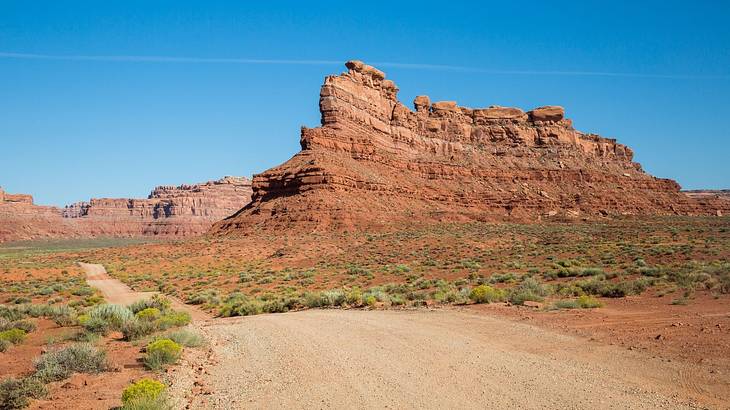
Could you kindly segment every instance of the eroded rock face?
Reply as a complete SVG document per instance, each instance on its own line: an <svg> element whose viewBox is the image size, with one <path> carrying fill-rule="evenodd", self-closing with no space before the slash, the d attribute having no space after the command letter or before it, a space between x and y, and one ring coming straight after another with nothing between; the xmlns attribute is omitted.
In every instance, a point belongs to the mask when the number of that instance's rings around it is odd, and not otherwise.
<svg viewBox="0 0 730 410"><path fill-rule="evenodd" d="M211 232L226 233L265 227L348 228L374 225L440 221L497 220L537 221L548 216L592 217L625 214L712 214L727 204L716 202L702 204L682 194L676 181L649 176L633 158L632 150L614 140L575 130L560 106L540 107L526 113L522 109L506 107L467 108L450 101L431 102L427 95L415 98L413 111L397 100L397 86L380 71L359 61L346 63L348 72L325 78L320 95L321 127L301 130L301 151L288 161L253 177L253 201L235 215L215 225Z"/></svg>
<svg viewBox="0 0 730 410"><path fill-rule="evenodd" d="M34 205L30 195L9 195L0 190L0 241L64 237L116 236L128 237L152 235L180 237L205 233L214 222L231 215L251 200L251 180L241 177L225 177L219 180L190 185L156 187L146 199L108 198L92 199L87 202L78 202L62 208Z"/></svg>

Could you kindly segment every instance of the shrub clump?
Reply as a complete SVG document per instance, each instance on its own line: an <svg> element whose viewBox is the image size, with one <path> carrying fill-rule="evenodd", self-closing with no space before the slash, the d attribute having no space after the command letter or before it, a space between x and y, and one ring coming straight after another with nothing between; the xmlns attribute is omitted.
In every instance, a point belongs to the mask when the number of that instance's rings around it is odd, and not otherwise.
<svg viewBox="0 0 730 410"><path fill-rule="evenodd" d="M23 342L27 334L25 330L16 328L15 328L0 332L0 341L3 341L14 344L18 344Z"/></svg>
<svg viewBox="0 0 730 410"><path fill-rule="evenodd" d="M138 301L130 305L129 309L132 313L136 314L144 310L152 308L156 309L161 312L169 310L171 306L171 301L163 296L156 294L152 298Z"/></svg>
<svg viewBox="0 0 730 410"><path fill-rule="evenodd" d="M524 281L511 290L508 301L514 305L522 305L527 301L532 301L541 302L547 294L547 289L533 278L528 277L523 280Z"/></svg>
<svg viewBox="0 0 730 410"><path fill-rule="evenodd" d="M28 406L30 398L37 399L44 397L47 393L47 389L45 388L44 384L35 378L29 378L19 379L9 378L0 382L0 409L7 410L11 410L22 409Z"/></svg>
<svg viewBox="0 0 730 410"><path fill-rule="evenodd" d="M469 298L476 303L487 303L500 302L505 300L506 293L502 290L486 285L481 285L472 289L469 294Z"/></svg>
<svg viewBox="0 0 730 410"><path fill-rule="evenodd" d="M163 401L163 394L166 388L164 384L156 380L145 378L133 383L124 389L122 393L122 401L123 405L122 409L158 409L166 407Z"/></svg>
<svg viewBox="0 0 730 410"><path fill-rule="evenodd" d="M182 346L170 339L159 339L147 345L146 352L145 363L148 368L152 370L157 370L162 368L169 364L173 364L178 361L182 352Z"/></svg>
<svg viewBox="0 0 730 410"><path fill-rule="evenodd" d="M161 316L161 312L158 308L150 307L151 308L146 308L142 310L135 313L136 318L142 321L153 321Z"/></svg>
<svg viewBox="0 0 730 410"><path fill-rule="evenodd" d="M71 345L61 349L43 354L40 358L35 361L36 377L44 383L66 379L74 373L98 373L107 369L106 352L96 348L89 344L81 343L79 344Z"/></svg>
<svg viewBox="0 0 730 410"><path fill-rule="evenodd" d="M204 342L203 337L199 334L195 332L186 329L182 329L177 331L171 332L162 337L173 341L185 347L197 347L201 346Z"/></svg>
<svg viewBox="0 0 730 410"><path fill-rule="evenodd" d="M591 296L583 295L576 299L570 300L562 300L555 302L554 306L559 309L574 309L583 308L581 309L597 308L603 306L601 302Z"/></svg>

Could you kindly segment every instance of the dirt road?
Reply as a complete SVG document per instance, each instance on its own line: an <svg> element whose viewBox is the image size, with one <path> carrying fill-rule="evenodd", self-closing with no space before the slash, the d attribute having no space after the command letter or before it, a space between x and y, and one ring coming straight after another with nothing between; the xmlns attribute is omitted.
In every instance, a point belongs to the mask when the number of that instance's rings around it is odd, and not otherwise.
<svg viewBox="0 0 730 410"><path fill-rule="evenodd" d="M192 408L514 408L619 408L623 409L692 408L697 401L712 408L724 408L723 399L704 392L692 383L692 369L645 355L499 318L453 310L417 311L310 310L301 312L215 320L205 324L202 330L212 338L216 361L202 377L209 394L198 394L188 398Z"/></svg>
<svg viewBox="0 0 730 410"><path fill-rule="evenodd" d="M111 277L107 272L103 265L97 264L93 264L78 262L79 266L85 271L87 283L101 292L107 303L124 305L128 305L139 300L148 299L159 292L136 292L120 281ZM206 320L212 318L207 313L203 312L172 297L165 296L172 301L173 309L189 312L194 321Z"/></svg>
<svg viewBox="0 0 730 410"><path fill-rule="evenodd" d="M189 350L183 362L169 374L172 380L171 397L177 408L214 409L249 408L518 408L528 409L563 408L627 409L728 408L730 392L706 391L695 382L697 373L703 371L686 363L668 362L641 353L604 345L588 340L485 314L460 311L455 309L398 311L320 310L213 320L205 313L176 301L176 308L190 311L194 316L194 325L211 341L205 350ZM155 294L135 292L109 276L101 265L83 264L90 285L100 289L109 303L127 304Z"/></svg>

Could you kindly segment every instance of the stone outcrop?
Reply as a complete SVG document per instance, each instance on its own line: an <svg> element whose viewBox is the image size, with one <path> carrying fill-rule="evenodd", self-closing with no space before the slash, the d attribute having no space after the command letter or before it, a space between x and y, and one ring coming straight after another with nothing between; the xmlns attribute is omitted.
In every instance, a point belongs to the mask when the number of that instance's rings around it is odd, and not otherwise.
<svg viewBox="0 0 730 410"><path fill-rule="evenodd" d="M10 195L0 189L0 242L5 241L43 238L113 236L129 237L142 236L161 236L180 237L205 233L214 222L231 215L251 200L251 182L248 178L228 176L219 180L190 185L156 187L146 199L104 198L75 203L62 208L34 205L31 195Z"/></svg>
<svg viewBox="0 0 730 410"><path fill-rule="evenodd" d="M253 177L253 201L233 216L213 226L212 233L228 233L253 229L298 226L308 229L343 228L415 222L493 220L537 221L552 216L589 218L611 215L712 215L728 206L724 201L712 200L702 203L681 193L677 182L648 175L633 159L633 151L615 140L575 130L561 106L540 107L527 112L517 108L494 106L483 108L464 108L453 101L432 102L427 96L416 97L413 111L397 100L398 87L382 71L358 61L346 63L347 72L326 78L320 92L321 127L301 129L301 151L285 163Z"/></svg>

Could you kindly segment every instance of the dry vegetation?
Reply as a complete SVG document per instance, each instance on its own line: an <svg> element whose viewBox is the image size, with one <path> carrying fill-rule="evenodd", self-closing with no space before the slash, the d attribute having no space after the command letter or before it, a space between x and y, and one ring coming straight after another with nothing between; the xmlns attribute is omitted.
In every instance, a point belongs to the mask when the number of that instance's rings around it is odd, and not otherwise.
<svg viewBox="0 0 730 410"><path fill-rule="evenodd" d="M63 380L73 373L105 372L115 360L141 364L133 371L123 372L121 385L141 381L127 389L125 405L132 408L165 401L155 380L139 381L145 378L159 378L154 372L176 361L184 347L200 345L200 337L184 332L160 333L189 323L190 317L174 311L161 299L130 307L106 305L100 295L86 285L75 263L80 260L103 264L109 273L139 291L156 290L200 307L220 316L237 316L313 308L413 308L452 305L495 306L494 314L520 315L527 303L545 324L562 320L575 328L596 317L577 312L611 312L623 309L640 310L642 306L671 307L689 315L700 307L725 306L730 298L730 218L663 218L614 220L603 223L521 225L480 223L411 227L395 231L326 234L318 233L279 236L270 233L236 238L200 238L188 241L139 244L120 241L68 244L12 245L0 249L0 344L1 356L16 355L16 360L4 360L1 373L12 376L0 385L0 402L13 403L5 408L22 408L31 399L44 397L43 382ZM718 322L719 333L707 337L708 343L692 342L697 354L724 355L730 351L724 326ZM63 360L84 356L82 368L68 367ZM635 331L638 338L655 331L650 325ZM115 402L119 402L121 387L115 387ZM677 350L688 350L678 343Z"/></svg>

